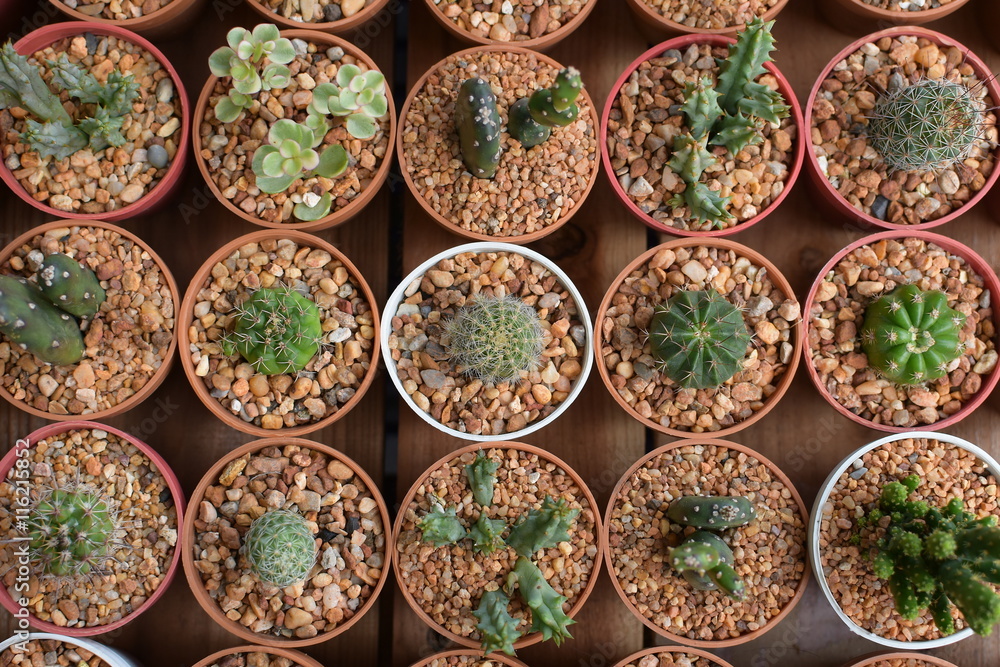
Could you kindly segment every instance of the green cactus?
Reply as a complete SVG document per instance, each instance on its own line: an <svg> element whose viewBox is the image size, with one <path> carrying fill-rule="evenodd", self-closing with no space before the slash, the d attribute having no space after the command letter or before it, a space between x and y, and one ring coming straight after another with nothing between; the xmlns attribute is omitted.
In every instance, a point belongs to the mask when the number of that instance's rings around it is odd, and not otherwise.
<svg viewBox="0 0 1000 667"><path fill-rule="evenodd" d="M102 573L107 560L114 558L117 550L126 546L117 539L120 532L118 508L114 500L97 489L85 484L67 488L43 487L34 499L25 522L31 563L37 566L40 575L46 577L69 578Z"/></svg>
<svg viewBox="0 0 1000 667"><path fill-rule="evenodd" d="M711 289L695 291L678 290L667 300L655 308L648 334L652 355L659 363L659 371L682 388L709 388L721 386L742 369L751 337L740 311L716 291Z"/></svg>
<svg viewBox="0 0 1000 667"><path fill-rule="evenodd" d="M479 451L473 463L466 466L465 470L469 485L473 492L473 496L477 503L484 507L493 503L494 489L496 482L496 475L500 462L486 456L483 451Z"/></svg>
<svg viewBox="0 0 1000 667"><path fill-rule="evenodd" d="M75 317L89 319L97 313L106 296L105 292L95 274L89 269L67 255L58 253L47 256L41 263L36 273L37 280L40 290L51 303Z"/></svg>
<svg viewBox="0 0 1000 667"><path fill-rule="evenodd" d="M314 534L307 520L297 512L286 510L275 510L263 514L252 522L244 538L243 551L253 573L261 582L284 588L305 580L315 564L318 551Z"/></svg>
<svg viewBox="0 0 1000 667"><path fill-rule="evenodd" d="M209 67L213 75L220 78L231 77L231 88L228 95L219 99L214 108L216 117L223 123L231 123L239 117L243 110L251 107L254 100L252 96L260 91L286 87L290 82L290 69L285 66L295 58L294 47L289 39L280 37L280 30L274 24L259 24L251 32L241 27L232 28L227 35L228 47L221 47L212 53L209 59ZM261 64L266 57L268 62L261 70Z"/></svg>
<svg viewBox="0 0 1000 667"><path fill-rule="evenodd" d="M718 535L704 531L697 531L686 538L682 544L670 551L669 557L671 566L679 572L695 589L708 591L720 589L733 599L739 600L744 597L746 588L744 583L732 566L734 559L732 550Z"/></svg>
<svg viewBox="0 0 1000 667"><path fill-rule="evenodd" d="M467 532L461 521L457 516L457 508L453 507L445 508L439 506L424 516L418 523L421 530L421 539L435 547L439 547L454 544L463 539L467 536Z"/></svg>
<svg viewBox="0 0 1000 667"><path fill-rule="evenodd" d="M323 332L319 309L315 303L290 287L281 286L260 289L236 309L234 330L226 335L222 343L223 351L230 356L237 352L261 374L272 375L283 373L297 373L305 368L318 351Z"/></svg>
<svg viewBox="0 0 1000 667"><path fill-rule="evenodd" d="M960 334L966 322L965 315L949 307L946 294L939 291L924 291L912 284L901 286L867 306L860 334L862 346L868 358L868 365L893 382L908 385L917 384L943 377L948 371L949 364L963 354L964 346L960 340Z"/></svg>
<svg viewBox="0 0 1000 667"><path fill-rule="evenodd" d="M576 101L583 88L580 72L573 67L562 69L557 75L554 85L550 88L536 91L530 97L520 99L513 104L509 112L508 130L511 137L519 141L526 149L536 146L549 139L552 127L564 127L577 119L580 111Z"/></svg>
<svg viewBox="0 0 1000 667"><path fill-rule="evenodd" d="M23 279L19 279L8 276L0 276L0 331L21 348L30 352L43 361L55 365L66 365L76 363L83 358L85 348L83 338L77 321L67 313L50 303L40 289Z"/></svg>
<svg viewBox="0 0 1000 667"><path fill-rule="evenodd" d="M351 136L360 139L369 139L375 136L378 128L377 119L384 117L388 112L388 101L385 92L385 76L373 69L363 73L357 65L345 64L339 68L336 79L337 83L321 83L313 91L313 99L308 108L308 113L313 116L324 116L328 114L346 118L346 129ZM307 120L307 125L317 125L318 121L314 118L311 122Z"/></svg>
<svg viewBox="0 0 1000 667"><path fill-rule="evenodd" d="M510 603L509 597L501 590L485 591L481 599L479 607L472 613L479 621L477 627L482 637L482 649L485 654L501 651L509 655L515 655L513 644L520 638L521 634L517 627L519 623L507 610Z"/></svg>
<svg viewBox="0 0 1000 667"><path fill-rule="evenodd" d="M505 546L502 534L507 527L505 522L498 519L494 520L487 517L485 513L481 513L477 521L469 531L468 535L473 541L473 547L475 552L488 555Z"/></svg>
<svg viewBox="0 0 1000 667"><path fill-rule="evenodd" d="M753 505L747 498L732 496L711 497L701 496L683 496L672 501L667 511L667 517L674 522L697 528L719 530L741 526L753 521L756 517L756 511Z"/></svg>
<svg viewBox="0 0 1000 667"><path fill-rule="evenodd" d="M567 638L573 638L566 628L576 622L564 613L563 606L568 598L559 595L550 585L539 568L528 557L522 556L517 559L514 570L508 574L506 589L511 590L516 586L521 598L532 612L531 632L541 632L544 641L553 640L557 647Z"/></svg>
<svg viewBox="0 0 1000 667"><path fill-rule="evenodd" d="M538 366L543 348L542 327L536 310L514 295L499 297L480 294L461 308L445 326L447 338L451 341L446 347L454 364L462 368L465 373L477 378L486 384L495 385L519 380L522 373L529 372Z"/></svg>
<svg viewBox="0 0 1000 667"><path fill-rule="evenodd" d="M690 542L694 544L700 543L705 544L714 549L718 558L718 562L731 566L734 562L734 555L732 551L722 538L715 534L707 531L697 531L689 536L685 543ZM674 568L679 570L688 583L698 590L714 590L718 588L715 582L708 576L707 571L699 573L698 569Z"/></svg>
<svg viewBox="0 0 1000 667"><path fill-rule="evenodd" d="M463 160L468 170L477 178L493 178L499 165L501 150L500 144L501 132L501 124L496 97L488 83L479 77L463 81L455 102L454 122L458 132Z"/></svg>
<svg viewBox="0 0 1000 667"><path fill-rule="evenodd" d="M529 558L542 549L555 548L560 542L569 541L569 531L580 510L569 506L568 502L562 498L555 499L547 495L543 500L541 509L531 509L519 523L513 526L506 541L508 545L523 557Z"/></svg>

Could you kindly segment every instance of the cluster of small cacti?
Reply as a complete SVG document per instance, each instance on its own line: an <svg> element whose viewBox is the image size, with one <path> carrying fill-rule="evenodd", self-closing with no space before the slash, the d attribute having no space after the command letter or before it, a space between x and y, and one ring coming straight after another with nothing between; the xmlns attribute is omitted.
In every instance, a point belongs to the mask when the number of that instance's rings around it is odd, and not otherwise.
<svg viewBox="0 0 1000 667"><path fill-rule="evenodd" d="M947 374L951 363L962 355L965 348L959 337L967 319L965 315L949 307L947 296L941 291L925 291L911 284L897 288L868 305L865 311L865 319L860 331L861 343L868 359L869 366L888 379L904 385L913 385L940 378Z"/></svg>
<svg viewBox="0 0 1000 667"><path fill-rule="evenodd" d="M682 388L708 388L721 386L742 369L751 337L740 310L712 288L698 291L679 290L655 308L648 334L652 355L659 363L659 371Z"/></svg>
<svg viewBox="0 0 1000 667"><path fill-rule="evenodd" d="M457 96L454 118L464 162L468 170L477 178L492 178L497 170L501 155L500 138L502 129L496 97L487 81L477 77L463 81ZM577 119L580 111L576 101L583 88L580 72L572 67L559 71L552 87L535 91L531 96L517 100L509 110L508 129L510 136L528 149L541 144L550 137L552 128L565 127Z"/></svg>
<svg viewBox="0 0 1000 667"><path fill-rule="evenodd" d="M670 564L697 590L721 590L734 599L741 600L745 593L745 585L733 567L734 557L732 550L720 536L712 532L746 525L756 518L756 512L751 502L743 497L718 497L682 496L671 503L667 511L667 518L676 523L698 529L685 538L681 544L670 551L669 558Z"/></svg>
<svg viewBox="0 0 1000 667"><path fill-rule="evenodd" d="M305 580L315 564L318 551L313 532L307 520L299 513L287 510L276 510L265 513L253 521L243 539L243 552L254 575L262 582L284 588Z"/></svg>
<svg viewBox="0 0 1000 667"><path fill-rule="evenodd" d="M125 117L131 110L139 88L132 75L112 70L102 83L88 71L69 60L66 54L61 54L56 61L47 61L53 72L52 82L81 104L96 105L92 116L75 121L65 109L58 94L54 94L42 77L40 68L30 64L27 57L17 53L9 41L0 50L0 109L20 107L34 117L26 119L27 129L19 138L41 156L64 159L87 147L98 152L109 146L121 146L127 141L121 133Z"/></svg>
<svg viewBox="0 0 1000 667"><path fill-rule="evenodd" d="M235 309L233 330L227 333L222 342L223 351L229 356L238 352L259 374L270 375L285 373L296 373L304 369L317 352L323 335L320 311L316 304L293 288L282 285L258 290Z"/></svg>
<svg viewBox="0 0 1000 667"><path fill-rule="evenodd" d="M449 342L446 346L453 362L467 374L491 385L519 380L522 373L532 371L538 366L543 348L543 331L536 310L512 294L501 297L479 295L460 308L445 327Z"/></svg>
<svg viewBox="0 0 1000 667"><path fill-rule="evenodd" d="M13 342L45 362L56 365L74 364L84 356L85 346L79 323L75 318L90 319L97 313L106 296L95 274L72 258L61 254L52 254L43 259L36 272L37 284L10 276L0 276L0 331Z"/></svg>
<svg viewBox="0 0 1000 667"><path fill-rule="evenodd" d="M274 24L259 24L251 31L236 26L227 33L228 47L221 47L212 53L209 59L209 68L215 77L232 77L232 87L227 96L219 99L214 108L215 114L219 121L226 123L235 122L242 112L253 105L253 95L264 89L283 88L290 83L290 71L287 66L295 57L294 48L290 40L281 37L279 29ZM262 62L266 57L269 62L260 70Z"/></svg>
<svg viewBox="0 0 1000 667"><path fill-rule="evenodd" d="M501 588L484 592L478 608L472 613L480 620L477 627L482 636L482 648L485 653L500 651L514 656L513 643L520 638L519 621L509 614L510 597L515 588L532 615L531 632L540 632L544 640L553 639L557 645L570 636L567 627L574 623L562 610L567 599L553 589L532 559L539 550L553 548L569 539L569 532L580 510L569 507L565 500L545 496L541 508L528 511L519 522L510 527L507 537L502 537L508 526L502 519L489 519L483 511L474 525L467 532L455 508L437 507L420 520L421 539L435 547L451 545L470 538L475 552L489 555L498 549L511 548L518 556L514 569L510 572ZM473 463L466 466L465 472L476 503L484 507L492 504L499 462L479 453Z"/></svg>
<svg viewBox="0 0 1000 667"><path fill-rule="evenodd" d="M699 222L709 221L718 226L734 216L726 208L731 197L723 197L700 181L703 172L719 161L708 148L709 144L723 146L734 155L747 146L759 143L763 138L757 127L761 121L775 125L790 112L781 94L754 80L766 72L765 66L775 45L771 31L774 21L765 22L758 17L748 23L743 31L738 34L736 43L730 46L727 59L719 61L719 74L715 85L708 76L686 85L682 109L690 132L676 136L673 143L673 156L667 165L685 181L686 189L667 202L674 208L688 207L691 217Z"/></svg>
<svg viewBox="0 0 1000 667"><path fill-rule="evenodd" d="M874 545L878 552L872 563L874 575L888 581L897 612L906 620L916 620L924 609L929 609L935 624L944 636L955 632L952 604L961 612L967 625L980 635L989 635L1000 620L1000 596L990 584L1000 584L1000 531L994 516L979 518L965 510L962 500L955 497L941 509L929 506L927 502L906 500L920 485L920 478L914 474L899 482L892 482L884 486L877 506L856 522L860 529L885 529ZM860 532L853 541L860 545Z"/></svg>

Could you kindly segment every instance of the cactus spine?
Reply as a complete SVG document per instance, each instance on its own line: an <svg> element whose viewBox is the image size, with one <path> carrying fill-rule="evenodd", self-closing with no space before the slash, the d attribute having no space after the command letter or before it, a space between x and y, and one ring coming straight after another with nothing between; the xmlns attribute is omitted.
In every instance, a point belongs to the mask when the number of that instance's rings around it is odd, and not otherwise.
<svg viewBox="0 0 1000 667"><path fill-rule="evenodd" d="M107 560L114 558L114 550L125 546L115 541L120 531L118 507L113 499L91 486L80 485L67 488L43 488L32 506L26 523L30 561L40 566L42 576L74 578L80 576L102 573Z"/></svg>
<svg viewBox="0 0 1000 667"><path fill-rule="evenodd" d="M308 521L296 512L285 510L275 510L262 515L252 522L244 538L244 552L252 572L263 582L284 588L305 580L315 563L318 550L313 533Z"/></svg>
<svg viewBox="0 0 1000 667"><path fill-rule="evenodd" d="M496 475L500 462L487 457L481 450L477 455L473 463L466 466L466 474L476 502L482 506L492 505L496 480Z"/></svg>
<svg viewBox="0 0 1000 667"><path fill-rule="evenodd" d="M463 159L468 170L477 178L493 178L498 167L501 153L500 146L501 125L496 98L487 82L478 77L462 82L456 101L455 112L455 123L458 131Z"/></svg>
<svg viewBox="0 0 1000 667"><path fill-rule="evenodd" d="M756 518L756 511L751 502L743 497L718 497L684 496L673 501L668 508L667 517L674 522L702 529L720 530L745 525Z"/></svg>
<svg viewBox="0 0 1000 667"><path fill-rule="evenodd" d="M450 342L447 347L454 363L463 368L466 373L480 379L483 383L492 385L519 380L522 373L531 371L537 367L543 350L542 328L536 311L516 296L508 295L502 297L479 295L470 303L463 305L445 327Z"/></svg>
<svg viewBox="0 0 1000 667"><path fill-rule="evenodd" d="M580 510L571 508L563 498L555 499L547 495L543 501L541 510L530 510L523 520L512 528L507 539L507 544L523 557L529 558L542 549L552 548L569 539L569 530Z"/></svg>
<svg viewBox="0 0 1000 667"><path fill-rule="evenodd" d="M550 88L536 91L529 97L518 100L510 109L508 130L511 136L519 141L526 149L536 146L549 139L552 127L564 127L578 118L580 110L575 102L583 88L580 72L571 66L558 72L554 85Z"/></svg>
<svg viewBox="0 0 1000 667"><path fill-rule="evenodd" d="M66 255L56 253L46 257L38 268L36 276L41 291L50 302L75 317L87 319L94 316L105 299L105 293L93 271Z"/></svg>
<svg viewBox="0 0 1000 667"><path fill-rule="evenodd" d="M0 331L21 348L30 352L46 363L61 365L72 364L82 360L84 352L84 342L77 321L67 313L50 303L40 289L24 280L0 275Z"/></svg>

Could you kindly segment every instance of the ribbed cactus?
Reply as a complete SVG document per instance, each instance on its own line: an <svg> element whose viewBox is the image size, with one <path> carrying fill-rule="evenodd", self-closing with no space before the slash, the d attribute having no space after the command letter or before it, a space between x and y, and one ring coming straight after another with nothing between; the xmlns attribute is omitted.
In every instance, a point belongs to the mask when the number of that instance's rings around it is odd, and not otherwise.
<svg viewBox="0 0 1000 667"><path fill-rule="evenodd" d="M509 112L508 130L511 136L521 142L524 147L529 148L539 145L548 139L553 127L564 127L577 119L580 111L576 101L583 88L582 78L579 71L572 67L562 69L557 75L556 80L551 88L536 91L530 97L520 99L513 104Z"/></svg>
<svg viewBox="0 0 1000 667"><path fill-rule="evenodd" d="M964 346L959 337L966 320L965 315L949 307L946 294L939 291L924 291L912 284L901 286L867 306L860 334L862 346L868 358L868 365L890 380L905 385L917 384L942 377L946 374L950 363L962 355Z"/></svg>
<svg viewBox="0 0 1000 667"><path fill-rule="evenodd" d="M297 512L285 510L275 510L263 514L252 522L244 538L244 554L253 573L260 581L284 588L305 580L314 566L318 550L313 532L307 520Z"/></svg>
<svg viewBox="0 0 1000 667"><path fill-rule="evenodd" d="M734 559L732 550L718 535L704 531L697 531L686 538L682 544L670 551L669 559L672 567L682 574L687 582L697 589L706 591L720 589L733 599L742 599L746 589L745 584L732 566Z"/></svg>
<svg viewBox="0 0 1000 667"><path fill-rule="evenodd" d="M508 611L510 599L502 590L485 591L481 598L479 606L473 614L479 621L477 627L482 637L482 649L485 654L501 651L509 655L515 655L513 643L520 639L521 633L517 628L519 621L510 615Z"/></svg>
<svg viewBox="0 0 1000 667"><path fill-rule="evenodd" d="M539 364L543 347L542 329L537 312L513 294L502 297L479 295L462 307L445 326L447 336L450 341L446 347L453 362L466 373L481 380L485 384L495 385L520 379L521 374L535 369Z"/></svg>
<svg viewBox="0 0 1000 667"><path fill-rule="evenodd" d="M747 498L732 496L683 496L671 502L667 512L667 517L674 522L697 528L719 530L745 525L756 518L756 511L753 505Z"/></svg>
<svg viewBox="0 0 1000 667"><path fill-rule="evenodd" d="M31 563L38 566L40 575L47 577L74 577L102 573L107 560L113 558L116 550L126 546L116 541L120 531L118 507L114 500L97 489L89 486L81 485L68 488L43 487L32 505L26 522L29 554Z"/></svg>
<svg viewBox="0 0 1000 667"><path fill-rule="evenodd" d="M261 374L297 373L306 367L318 350L323 333L320 312L316 304L292 288L282 286L262 289L255 292L240 306L236 307L235 327L223 341L223 350L229 356L237 352Z"/></svg>
<svg viewBox="0 0 1000 667"><path fill-rule="evenodd" d="M0 275L0 331L21 348L30 352L46 363L57 365L73 364L81 360L84 353L84 342L77 321L67 313L51 304L37 287L24 280Z"/></svg>
<svg viewBox="0 0 1000 667"><path fill-rule="evenodd" d="M483 451L479 451L473 463L466 466L465 471L476 502L482 506L492 505L494 494L494 489L496 482L496 475L500 462L486 456Z"/></svg>
<svg viewBox="0 0 1000 667"><path fill-rule="evenodd" d="M977 98L973 90L963 84L943 79L924 79L891 91L879 97L869 118L867 131L872 146L892 169L926 171L944 169L966 158L982 136L985 115L984 106Z"/></svg>
<svg viewBox="0 0 1000 667"><path fill-rule="evenodd" d="M562 611L567 598L559 595L550 585L539 568L528 557L520 556L517 561L514 569L507 577L507 590L512 589L516 585L521 598L532 612L531 632L541 632L544 641L553 640L558 647L564 639L572 637L567 628L575 622Z"/></svg>
<svg viewBox="0 0 1000 667"><path fill-rule="evenodd" d="M531 509L519 523L512 528L506 541L519 555L529 558L541 549L553 548L561 542L569 540L569 531L580 509L571 508L565 499L546 496L543 500L541 509Z"/></svg>
<svg viewBox="0 0 1000 667"><path fill-rule="evenodd" d="M667 300L655 308L648 334L652 355L659 363L659 371L682 388L708 388L721 386L741 370L751 338L741 312L714 289L697 291L678 290Z"/></svg>
<svg viewBox="0 0 1000 667"><path fill-rule="evenodd" d="M468 535L473 541L473 547L475 552L488 555L505 546L502 534L507 528L506 523L499 519L489 519L485 513L481 513L477 521L469 531Z"/></svg>
<svg viewBox="0 0 1000 667"><path fill-rule="evenodd" d="M429 512L420 520L419 524L422 534L420 539L436 547L453 544L467 537L467 532L461 521L457 516L457 511L455 507L444 508L439 506Z"/></svg>
<svg viewBox="0 0 1000 667"><path fill-rule="evenodd" d="M37 282L41 291L49 301L68 313L79 318L90 318L97 313L106 296L94 272L67 255L56 253L44 258L36 273Z"/></svg>
<svg viewBox="0 0 1000 667"><path fill-rule="evenodd" d="M463 159L468 170L477 178L493 178L499 165L501 151L500 147L501 125L496 96L486 81L477 77L463 82L457 95L454 116L455 125L458 132Z"/></svg>

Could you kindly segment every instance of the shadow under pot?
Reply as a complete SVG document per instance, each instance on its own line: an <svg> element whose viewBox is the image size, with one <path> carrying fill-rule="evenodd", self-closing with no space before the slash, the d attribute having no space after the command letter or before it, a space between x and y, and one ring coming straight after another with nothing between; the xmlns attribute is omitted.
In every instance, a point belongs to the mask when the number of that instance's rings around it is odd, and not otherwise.
<svg viewBox="0 0 1000 667"><path fill-rule="evenodd" d="M16 634L0 643L0 662L11 667L31 667L43 663L54 655L57 664L69 667L141 667L140 662L118 650L92 640L81 638L73 638L58 634L43 632L41 633L28 633L27 638Z"/></svg>
<svg viewBox="0 0 1000 667"><path fill-rule="evenodd" d="M526 667L522 662L512 657L496 653L485 656L480 650L464 649L458 649L440 653L414 663L411 667L493 667L497 665L504 667Z"/></svg>
<svg viewBox="0 0 1000 667"><path fill-rule="evenodd" d="M321 663L300 652L281 648L245 645L222 650L217 652L197 663L194 667L321 667Z"/></svg>
<svg viewBox="0 0 1000 667"><path fill-rule="evenodd" d="M616 663L615 667L732 667L731 664L712 654L699 649L679 646L656 646L638 652Z"/></svg>

